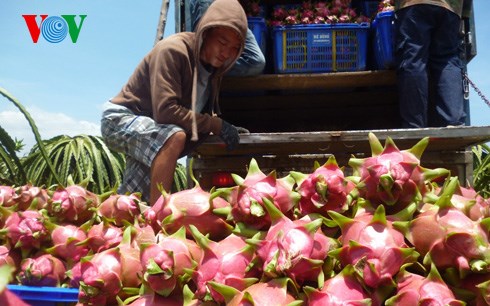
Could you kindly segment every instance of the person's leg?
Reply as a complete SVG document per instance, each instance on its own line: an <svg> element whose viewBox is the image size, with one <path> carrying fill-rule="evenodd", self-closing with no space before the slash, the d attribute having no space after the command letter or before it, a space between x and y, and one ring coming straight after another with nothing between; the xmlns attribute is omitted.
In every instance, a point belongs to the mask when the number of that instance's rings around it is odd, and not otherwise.
<svg viewBox="0 0 490 306"><path fill-rule="evenodd" d="M150 178L150 197L149 201L150 205L154 204L162 194L159 188L160 185L166 192L170 192L172 185L177 161L183 151L186 141L186 134L182 131L173 134L165 143L154 158L151 165Z"/></svg>
<svg viewBox="0 0 490 306"><path fill-rule="evenodd" d="M227 75L232 76L254 76L258 75L262 73L265 67L266 61L265 57L261 50L253 33L249 28L247 32L244 49L242 53L237 61L227 73Z"/></svg>
<svg viewBox="0 0 490 306"><path fill-rule="evenodd" d="M460 49L462 42L462 38L460 35L460 20L459 16L443 8L439 8L439 14L435 15L438 26L434 32L430 53L429 66L431 77L435 87L434 94L434 101L435 107L434 118L429 119L431 126L444 127L448 125L464 125L465 119L463 86L462 69L462 62L460 56Z"/></svg>
<svg viewBox="0 0 490 306"><path fill-rule="evenodd" d="M398 11L395 13L395 28L396 46L395 55L397 71L397 81L399 100L399 106L402 123L402 128L412 128L427 127L427 112L429 91L428 86L427 64L432 27L429 20L431 15L425 10L431 5L415 5Z"/></svg>

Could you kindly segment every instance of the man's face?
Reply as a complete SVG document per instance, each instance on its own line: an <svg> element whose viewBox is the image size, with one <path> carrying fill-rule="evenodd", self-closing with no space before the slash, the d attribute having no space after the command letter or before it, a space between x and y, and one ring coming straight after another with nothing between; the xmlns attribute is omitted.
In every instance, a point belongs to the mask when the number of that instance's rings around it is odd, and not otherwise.
<svg viewBox="0 0 490 306"><path fill-rule="evenodd" d="M225 27L216 27L208 30L204 39L204 40L200 55L200 59L204 64L208 64L216 68L220 68L227 61L236 57L240 49L241 41L237 33L232 29Z"/></svg>

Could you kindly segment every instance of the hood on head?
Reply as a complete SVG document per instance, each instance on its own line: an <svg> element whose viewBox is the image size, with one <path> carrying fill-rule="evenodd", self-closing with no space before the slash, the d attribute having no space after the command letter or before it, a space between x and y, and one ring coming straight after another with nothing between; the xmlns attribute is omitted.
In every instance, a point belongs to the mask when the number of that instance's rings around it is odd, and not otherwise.
<svg viewBox="0 0 490 306"><path fill-rule="evenodd" d="M212 27L221 26L230 28L237 32L241 41L240 49L235 58L221 67L218 74L222 74L229 70L241 54L243 50L248 25L246 15L240 3L236 0L215 0L209 7L199 22L196 29L196 43L197 45L195 49L197 53L195 57L198 61L200 57L199 55L202 45L203 37L203 33Z"/></svg>

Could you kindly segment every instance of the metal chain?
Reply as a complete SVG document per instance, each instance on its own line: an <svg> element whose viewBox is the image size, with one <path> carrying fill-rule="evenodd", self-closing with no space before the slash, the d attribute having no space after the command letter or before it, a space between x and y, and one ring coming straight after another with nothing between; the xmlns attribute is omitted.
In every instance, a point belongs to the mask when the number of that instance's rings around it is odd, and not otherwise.
<svg viewBox="0 0 490 306"><path fill-rule="evenodd" d="M490 102L481 91L469 78L467 73L465 71L463 74L464 80L464 85L463 83L464 88L464 91L465 99L468 99L469 95L469 88L468 83L489 107L490 107Z"/></svg>

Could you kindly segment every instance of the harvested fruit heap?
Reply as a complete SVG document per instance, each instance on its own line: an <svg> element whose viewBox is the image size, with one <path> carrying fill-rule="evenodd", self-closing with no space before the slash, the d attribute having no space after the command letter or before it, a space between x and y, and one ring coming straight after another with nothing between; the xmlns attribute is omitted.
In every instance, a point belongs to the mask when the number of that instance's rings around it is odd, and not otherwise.
<svg viewBox="0 0 490 306"><path fill-rule="evenodd" d="M426 137L409 149L400 151L389 137L383 146L372 132L369 137L373 156L362 159L353 158L348 162L354 173L348 177L333 156L309 174L294 172L278 179L275 172L263 174L255 160L251 160L246 177L234 175L235 187L204 191L199 186L171 194L165 193L151 208L140 201L138 195L96 195L77 185L54 189L45 189L32 186L0 187L1 230L0 263L15 266L14 283L30 286L62 286L79 288L79 303L87 305L190 305L210 304L245 305L465 305L490 305L490 200L482 198L473 189L460 186L459 181L445 169L426 169L420 165L420 158L429 142Z"/></svg>

